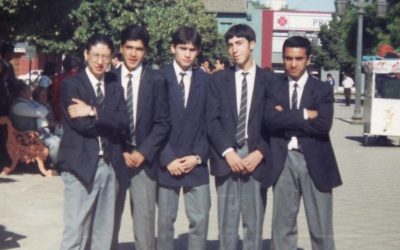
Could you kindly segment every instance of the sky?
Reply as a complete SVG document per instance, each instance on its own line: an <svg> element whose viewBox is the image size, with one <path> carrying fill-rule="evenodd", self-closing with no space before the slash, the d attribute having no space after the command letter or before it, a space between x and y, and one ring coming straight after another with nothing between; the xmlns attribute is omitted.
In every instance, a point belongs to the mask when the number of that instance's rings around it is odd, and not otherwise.
<svg viewBox="0 0 400 250"><path fill-rule="evenodd" d="M334 4L335 0L287 0L288 7L291 9L297 10L312 11L321 11L334 12L335 10L335 6Z"/></svg>

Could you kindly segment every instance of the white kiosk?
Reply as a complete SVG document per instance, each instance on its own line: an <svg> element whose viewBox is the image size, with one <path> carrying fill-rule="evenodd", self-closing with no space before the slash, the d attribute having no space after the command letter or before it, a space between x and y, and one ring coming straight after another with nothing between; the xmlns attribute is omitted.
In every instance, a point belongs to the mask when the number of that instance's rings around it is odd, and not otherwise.
<svg viewBox="0 0 400 250"><path fill-rule="evenodd" d="M400 60L386 59L384 60L375 60L363 62L363 66L366 77L366 88L364 102L364 145L368 146L368 138L371 136L400 136Z"/></svg>

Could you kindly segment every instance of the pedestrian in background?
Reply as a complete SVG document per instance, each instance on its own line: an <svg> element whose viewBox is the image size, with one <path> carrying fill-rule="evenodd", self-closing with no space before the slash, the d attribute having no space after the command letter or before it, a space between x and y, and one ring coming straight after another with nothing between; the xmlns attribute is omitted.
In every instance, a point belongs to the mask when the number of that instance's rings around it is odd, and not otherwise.
<svg viewBox="0 0 400 250"><path fill-rule="evenodd" d="M345 73L343 75L342 85L344 89L344 93L345 101L346 106L350 106L351 100L351 89L354 85L354 82L352 78Z"/></svg>

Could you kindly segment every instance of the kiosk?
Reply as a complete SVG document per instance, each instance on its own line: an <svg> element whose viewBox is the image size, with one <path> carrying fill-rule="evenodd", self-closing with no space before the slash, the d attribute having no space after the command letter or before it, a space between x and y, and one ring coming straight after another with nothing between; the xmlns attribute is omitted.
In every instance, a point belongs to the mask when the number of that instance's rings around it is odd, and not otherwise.
<svg viewBox="0 0 400 250"><path fill-rule="evenodd" d="M400 137L400 60L396 59L386 59L382 60L375 60L363 62L363 66L366 77L366 88L364 102L364 146L368 145L370 136L396 136Z"/></svg>

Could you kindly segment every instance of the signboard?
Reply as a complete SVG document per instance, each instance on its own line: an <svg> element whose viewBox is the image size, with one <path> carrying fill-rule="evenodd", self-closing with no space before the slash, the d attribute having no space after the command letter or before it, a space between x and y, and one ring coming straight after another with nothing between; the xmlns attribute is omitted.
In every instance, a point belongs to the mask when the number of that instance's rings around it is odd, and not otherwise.
<svg viewBox="0 0 400 250"><path fill-rule="evenodd" d="M372 105L371 116L371 125L370 132L372 134L379 135L396 136L400 136L400 100L390 99L385 99L375 98Z"/></svg>
<svg viewBox="0 0 400 250"><path fill-rule="evenodd" d="M36 47L32 46L27 46L25 49L26 57L30 60L36 57Z"/></svg>
<svg viewBox="0 0 400 250"><path fill-rule="evenodd" d="M364 70L369 73L377 73L381 74L396 73L400 73L400 60L392 59L388 59L384 60L379 60L367 61L362 63Z"/></svg>
<svg viewBox="0 0 400 250"><path fill-rule="evenodd" d="M291 12L281 12L277 11L279 12L274 12L274 16L273 21L274 19L273 30L285 30L308 31L320 31L320 26L325 24L329 24L332 19L331 13L313 13Z"/></svg>

